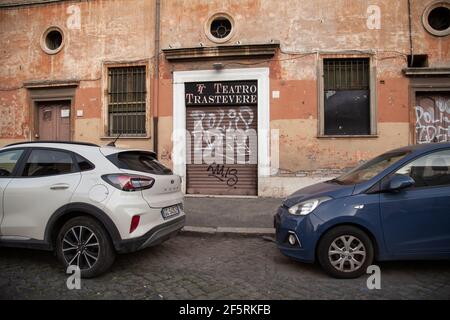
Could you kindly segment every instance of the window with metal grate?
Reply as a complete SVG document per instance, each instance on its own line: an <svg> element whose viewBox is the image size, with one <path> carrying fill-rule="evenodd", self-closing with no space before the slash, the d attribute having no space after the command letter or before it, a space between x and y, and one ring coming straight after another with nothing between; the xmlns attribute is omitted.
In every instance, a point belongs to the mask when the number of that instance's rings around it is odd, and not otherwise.
<svg viewBox="0 0 450 320"><path fill-rule="evenodd" d="M325 135L370 135L370 129L370 62L368 58L352 58L350 59L324 59L324 131Z"/></svg>
<svg viewBox="0 0 450 320"><path fill-rule="evenodd" d="M130 136L142 136L146 134L146 66L132 66L130 67L112 67L108 69L108 134L111 136L120 134Z"/></svg>

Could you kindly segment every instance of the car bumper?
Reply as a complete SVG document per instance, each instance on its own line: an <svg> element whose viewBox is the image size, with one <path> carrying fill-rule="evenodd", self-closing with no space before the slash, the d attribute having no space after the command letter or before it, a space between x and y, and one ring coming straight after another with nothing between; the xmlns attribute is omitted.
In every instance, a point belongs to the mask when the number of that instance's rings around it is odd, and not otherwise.
<svg viewBox="0 0 450 320"><path fill-rule="evenodd" d="M122 240L114 244L117 252L120 253L125 253L137 251L145 248L157 245L165 241L178 234L185 224L185 215L175 218L164 223L154 227L142 236L135 238L130 239Z"/></svg>
<svg viewBox="0 0 450 320"><path fill-rule="evenodd" d="M311 214L304 216L294 216L288 212L288 208L281 206L274 217L274 226L276 230L276 242L279 249L283 254L298 261L310 263L315 262L315 250L318 239L317 227L320 223L320 221L315 215ZM294 236L296 240L294 245L290 244L288 240L290 235Z"/></svg>

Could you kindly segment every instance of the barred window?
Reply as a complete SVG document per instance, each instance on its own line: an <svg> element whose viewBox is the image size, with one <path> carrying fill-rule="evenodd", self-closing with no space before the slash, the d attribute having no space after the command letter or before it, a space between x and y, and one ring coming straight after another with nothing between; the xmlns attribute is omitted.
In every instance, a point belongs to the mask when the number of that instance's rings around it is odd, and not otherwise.
<svg viewBox="0 0 450 320"><path fill-rule="evenodd" d="M108 69L108 135L113 136L121 134L131 136L141 136L146 134L146 66L136 66L134 67L113 67Z"/></svg>
<svg viewBox="0 0 450 320"><path fill-rule="evenodd" d="M325 135L368 135L371 133L370 104L370 73L369 68L370 62L368 58L353 58L351 59L324 59L324 131Z"/></svg>

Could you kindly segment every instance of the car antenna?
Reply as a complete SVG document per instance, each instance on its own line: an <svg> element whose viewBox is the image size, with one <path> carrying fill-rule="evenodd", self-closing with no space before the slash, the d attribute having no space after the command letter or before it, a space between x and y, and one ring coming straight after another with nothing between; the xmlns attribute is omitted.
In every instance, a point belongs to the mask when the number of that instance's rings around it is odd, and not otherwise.
<svg viewBox="0 0 450 320"><path fill-rule="evenodd" d="M115 139L115 140L110 142L110 143L107 144L107 146L115 147L116 146L115 144L116 142L120 137L122 133L120 133Z"/></svg>

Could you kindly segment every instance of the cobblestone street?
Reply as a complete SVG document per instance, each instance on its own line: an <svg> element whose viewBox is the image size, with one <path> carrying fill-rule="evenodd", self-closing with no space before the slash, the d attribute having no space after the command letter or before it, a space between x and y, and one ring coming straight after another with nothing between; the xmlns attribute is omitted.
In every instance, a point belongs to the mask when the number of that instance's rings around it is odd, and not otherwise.
<svg viewBox="0 0 450 320"><path fill-rule="evenodd" d="M409 262L381 263L382 279L382 290L368 290L366 286L366 277L350 280L336 280L325 275L317 265L308 265L294 262L280 254L274 244L260 238L226 237L213 236L203 237L181 235L157 247L130 254L118 256L110 272L99 278L82 280L82 289L69 291L66 287L66 276L52 253L18 249L0 248L0 298L5 299L429 299L433 298L450 299L450 262Z"/></svg>

